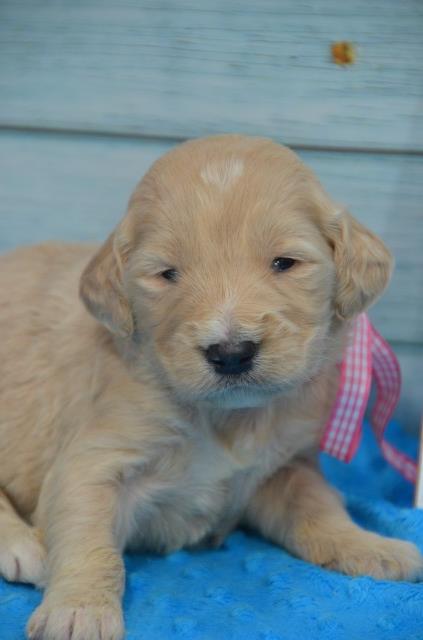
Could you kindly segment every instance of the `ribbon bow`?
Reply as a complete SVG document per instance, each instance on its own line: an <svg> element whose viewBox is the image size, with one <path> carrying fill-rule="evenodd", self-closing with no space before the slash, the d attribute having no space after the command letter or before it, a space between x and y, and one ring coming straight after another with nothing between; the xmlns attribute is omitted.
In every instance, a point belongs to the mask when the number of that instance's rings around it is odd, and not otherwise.
<svg viewBox="0 0 423 640"><path fill-rule="evenodd" d="M320 446L321 450L347 463L352 459L359 445L365 411L368 403L373 375L376 385L376 397L370 420L378 443L386 460L409 481L415 482L417 474L417 465L411 458L388 443L384 437L385 430L399 399L401 384L401 375L398 360L390 347L372 325L367 315L363 313L356 318L352 329L350 341L346 349L341 366L340 384L334 405L325 429Z"/></svg>

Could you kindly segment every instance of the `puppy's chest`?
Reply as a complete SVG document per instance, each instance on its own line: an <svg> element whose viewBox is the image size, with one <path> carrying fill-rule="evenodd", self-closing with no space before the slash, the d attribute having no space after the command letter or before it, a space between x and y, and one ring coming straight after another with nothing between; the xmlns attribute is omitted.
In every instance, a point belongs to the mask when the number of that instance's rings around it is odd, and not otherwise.
<svg viewBox="0 0 423 640"><path fill-rule="evenodd" d="M209 534L231 529L269 465L269 460L266 461L266 470L251 459L235 458L213 435L201 435L165 452L157 462L149 467L132 468L126 475L119 503L117 530L122 546L146 548L165 552L197 544Z"/></svg>
<svg viewBox="0 0 423 640"><path fill-rule="evenodd" d="M168 449L151 469L133 469L127 474L119 503L118 524L118 533L122 546L139 547L167 552L184 547L196 545L210 534L223 534L234 526L259 482L278 467L279 455L267 447L265 455L257 457L257 452L252 452L247 444L247 449L236 454L225 446L213 435L202 433L177 447Z"/></svg>

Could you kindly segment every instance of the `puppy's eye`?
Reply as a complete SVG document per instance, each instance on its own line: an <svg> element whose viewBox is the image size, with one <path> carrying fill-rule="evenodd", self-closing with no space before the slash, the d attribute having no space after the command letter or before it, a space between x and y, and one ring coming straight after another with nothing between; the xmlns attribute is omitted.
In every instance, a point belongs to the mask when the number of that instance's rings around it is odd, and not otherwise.
<svg viewBox="0 0 423 640"><path fill-rule="evenodd" d="M272 262L272 268L275 272L279 272L286 271L290 269L295 265L297 261L295 259L287 257L276 257Z"/></svg>
<svg viewBox="0 0 423 640"><path fill-rule="evenodd" d="M172 268L170 268L160 273L160 276L165 279L171 282L176 282L178 278L178 273L176 269Z"/></svg>

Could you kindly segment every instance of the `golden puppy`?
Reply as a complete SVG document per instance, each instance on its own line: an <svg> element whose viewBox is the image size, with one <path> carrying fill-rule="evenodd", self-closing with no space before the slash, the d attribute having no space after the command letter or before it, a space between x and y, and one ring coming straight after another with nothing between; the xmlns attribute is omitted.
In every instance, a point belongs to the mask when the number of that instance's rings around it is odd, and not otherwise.
<svg viewBox="0 0 423 640"><path fill-rule="evenodd" d="M46 585L44 601L29 621L28 636L40 640L116 640L124 635L120 601L123 585L122 551L126 548L146 548L166 552L209 542L217 544L238 524L247 525L305 560L354 575L364 574L387 579L416 579L423 567L422 558L414 545L364 531L351 521L336 493L325 483L316 466L318 443L337 389L337 367L349 322L381 293L389 278L391 261L384 244L329 199L311 173L290 150L264 139L222 135L183 144L157 161L135 190L123 221L100 249L54 244L18 250L0 258L0 442L0 571L6 579Z"/></svg>

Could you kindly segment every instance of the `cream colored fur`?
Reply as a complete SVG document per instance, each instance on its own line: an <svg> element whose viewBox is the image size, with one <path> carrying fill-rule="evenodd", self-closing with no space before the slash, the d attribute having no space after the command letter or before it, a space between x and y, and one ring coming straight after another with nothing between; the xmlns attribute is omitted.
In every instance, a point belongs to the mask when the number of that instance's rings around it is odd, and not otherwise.
<svg viewBox="0 0 423 640"><path fill-rule="evenodd" d="M315 462L320 436L336 392L337 370L349 321L379 295L388 281L392 261L380 240L331 202L309 170L286 148L260 138L222 136L185 143L159 160L136 188L123 221L101 248L55 244L20 249L0 257L0 487L0 571L6 579L46 585L44 600L29 622L28 637L39 640L117 640L123 636L121 605L124 573L121 555L124 548L144 548L167 552L184 547L219 543L238 524L250 527L302 558L338 571L394 579L416 579L422 570L422 559L414 545L363 531L350 520L338 496L322 479ZM213 342L231 339L261 343L253 371L233 381L222 381L206 361L203 350ZM275 273L271 263L278 255L297 259L287 272ZM180 274L175 282L163 279L161 272L174 267Z"/></svg>

